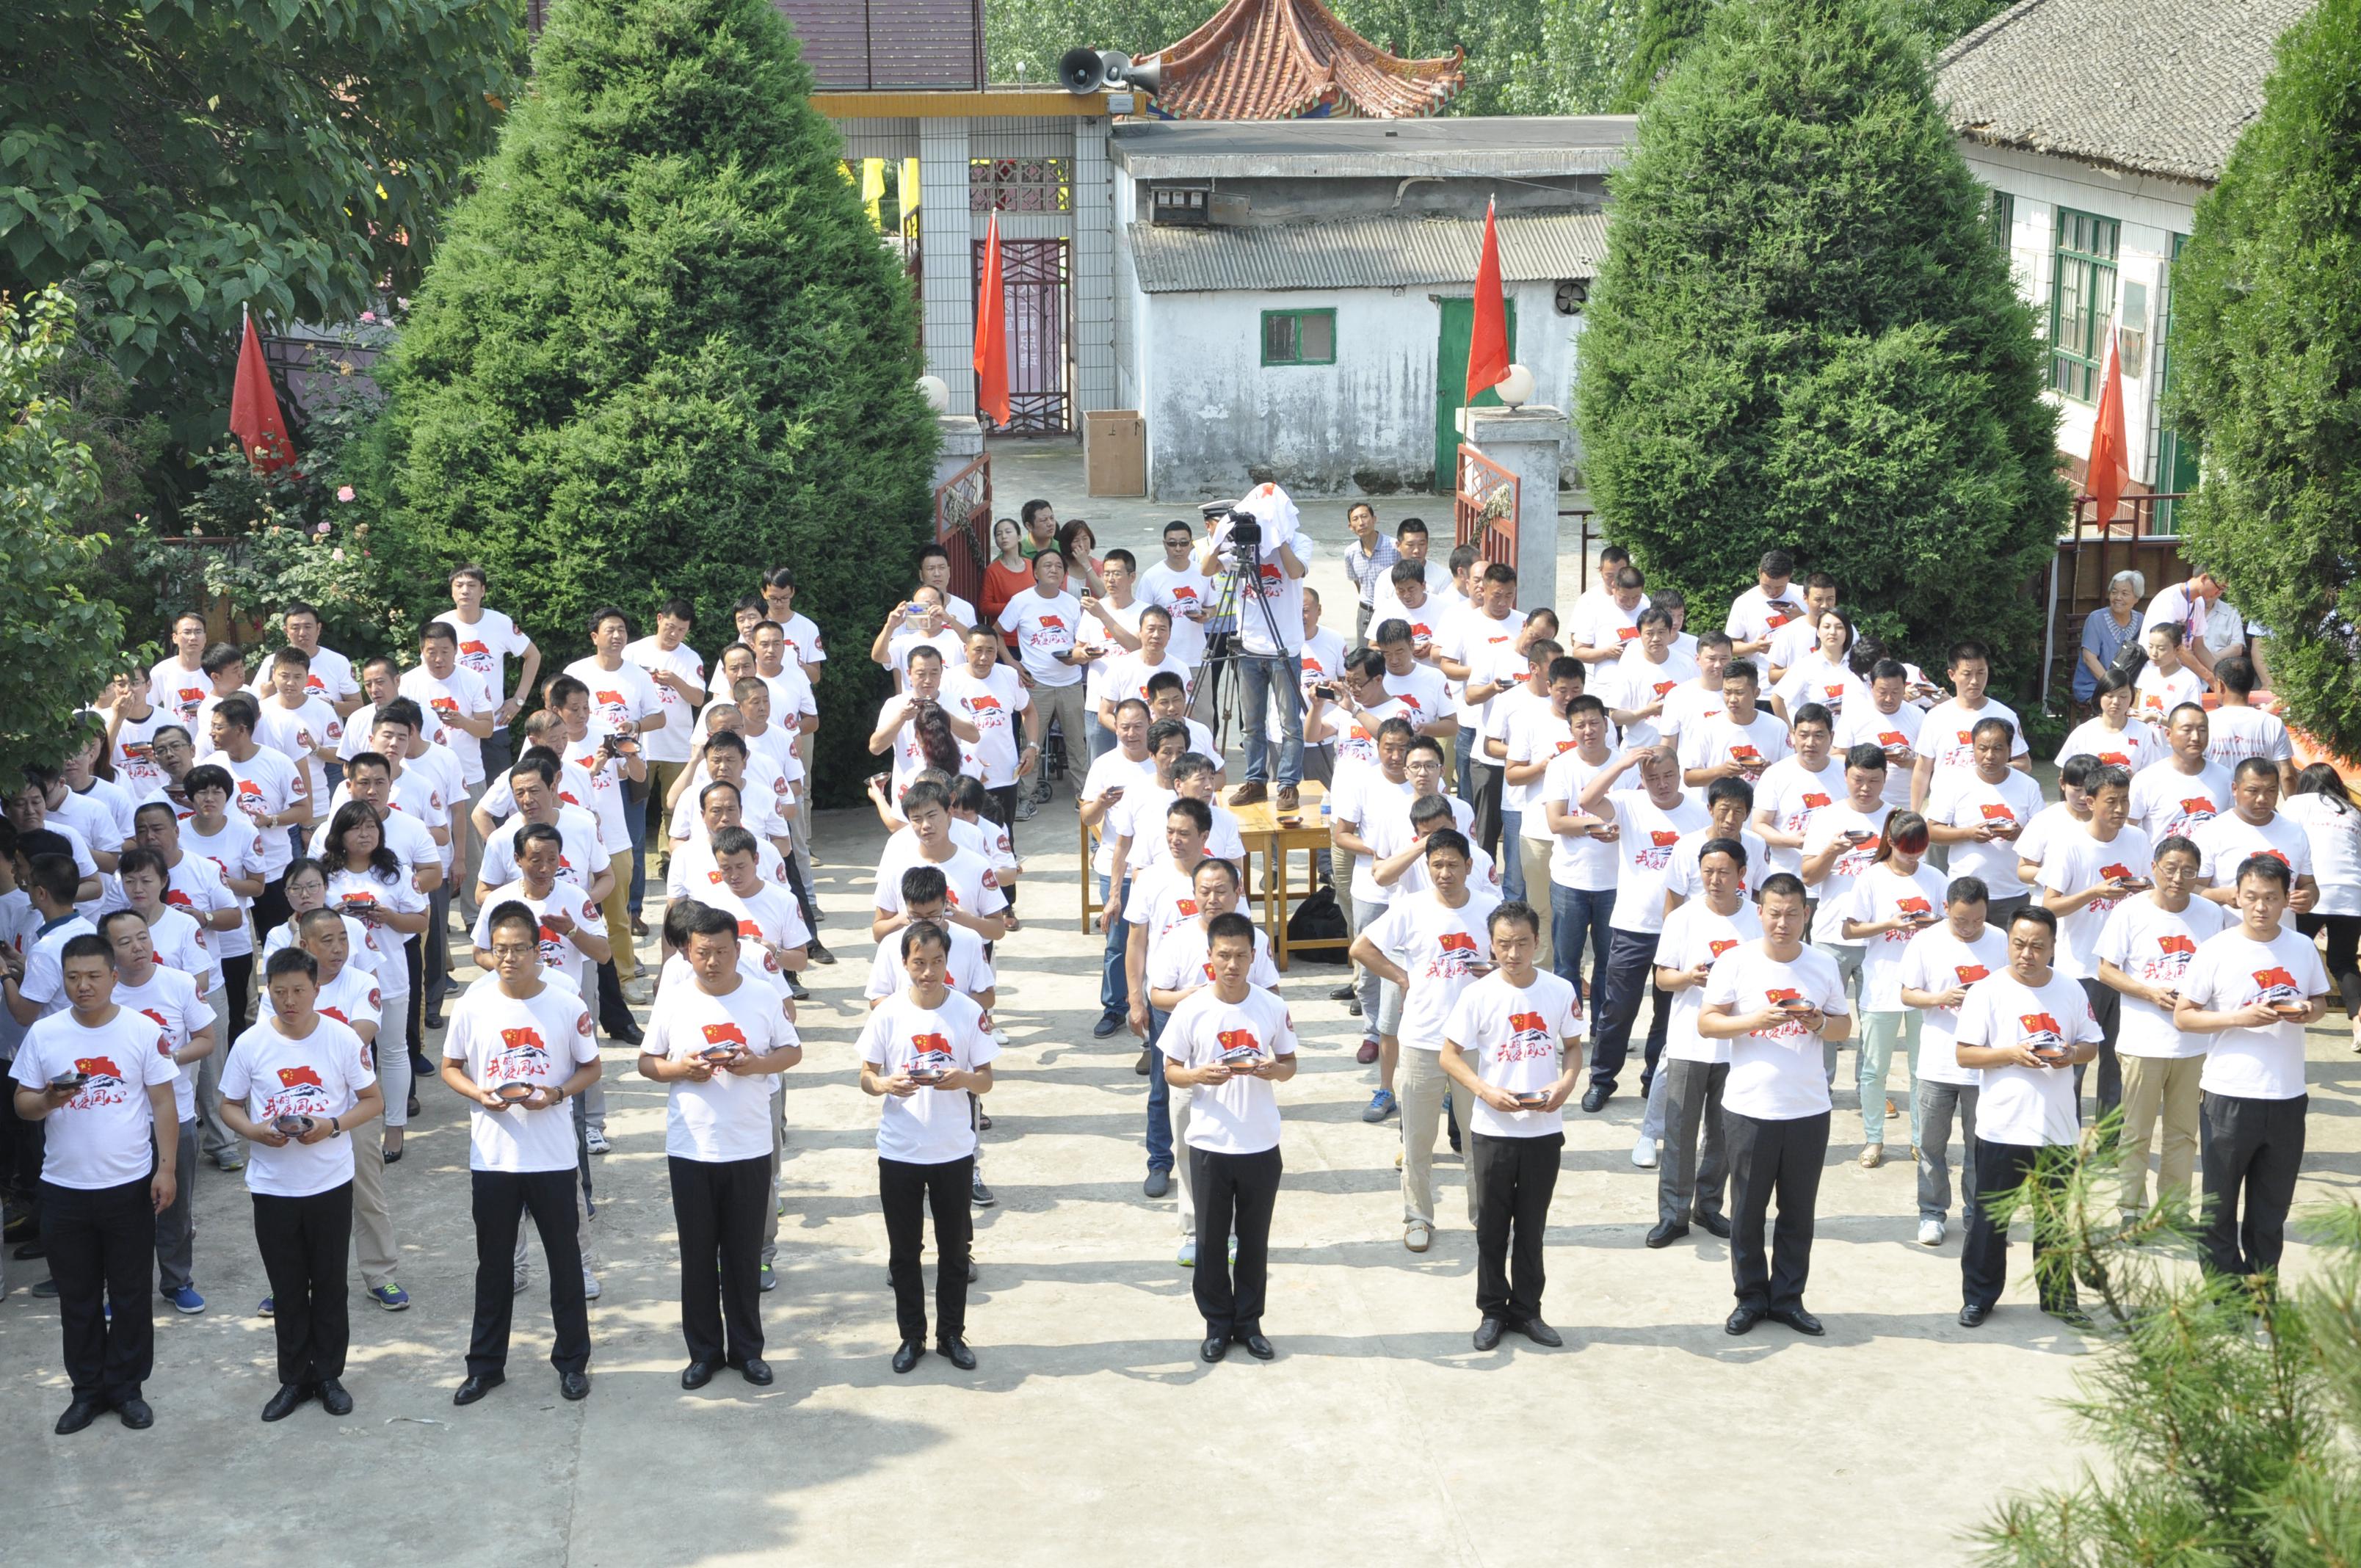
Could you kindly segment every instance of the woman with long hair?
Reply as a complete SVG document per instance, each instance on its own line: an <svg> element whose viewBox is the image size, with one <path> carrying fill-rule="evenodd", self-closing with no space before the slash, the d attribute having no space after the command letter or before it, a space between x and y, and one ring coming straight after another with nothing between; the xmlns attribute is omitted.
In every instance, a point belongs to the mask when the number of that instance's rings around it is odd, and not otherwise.
<svg viewBox="0 0 2361 1568"><path fill-rule="evenodd" d="M1840 719L1848 703L1857 701L1859 708L1867 708L1870 701L1865 684L1847 662L1857 639L1851 620L1839 609L1832 608L1821 611L1814 624L1815 646L1784 673L1773 693L1784 705L1785 713L1791 716L1807 703L1819 703Z"/></svg>
<svg viewBox="0 0 2361 1568"><path fill-rule="evenodd" d="M2339 992L2352 1029L2354 1050L2361 1053L2361 961L2356 961L2356 949L2361 949L2361 808L2356 808L2344 780L2331 764L2317 762L2298 773L2292 794L2281 804L2280 811L2304 828L2320 894L2313 909L2297 916L2298 929L2310 938L2325 932L2325 966Z"/></svg>
<svg viewBox="0 0 2361 1568"><path fill-rule="evenodd" d="M1003 517L994 522L992 535L994 555L985 569L978 606L984 624L996 624L1001 612L1014 597L1034 587L1034 574L1029 561L1022 552L1023 532L1016 518ZM1013 651L1015 639L1011 633L1004 638Z"/></svg>
<svg viewBox="0 0 2361 1568"><path fill-rule="evenodd" d="M2070 757L2081 754L2093 755L2108 765L2128 768L2135 774L2151 762L2163 761L2169 751L2151 725L2134 712L2136 696L2133 678L2112 669L2103 672L2092 684L2091 694L2097 707L2094 716L2074 728L2056 758L2061 765Z"/></svg>
<svg viewBox="0 0 2361 1568"><path fill-rule="evenodd" d="M409 1113L412 1080L409 1002L412 993L404 945L413 937L423 938L429 925L428 899L416 891L410 869L387 845L377 808L363 801L348 801L337 809L322 839L319 862L325 876L324 905L365 927L383 1004L376 1065L385 1090L384 1158L399 1159Z"/></svg>
<svg viewBox="0 0 2361 1568"><path fill-rule="evenodd" d="M950 728L948 714L939 703L923 700L914 705L911 721L925 765L954 777L963 772L961 744Z"/></svg>
<svg viewBox="0 0 2361 1568"><path fill-rule="evenodd" d="M1078 518L1063 522L1055 536L1055 546L1066 563L1070 591L1103 598L1106 592L1101 570L1103 562L1093 554L1095 544L1094 532L1086 521Z"/></svg>
<svg viewBox="0 0 2361 1568"><path fill-rule="evenodd" d="M1861 986L1862 1033L1856 1068L1864 1143L1859 1164L1872 1169L1883 1163L1887 1073L1898 1039L1907 1066L1912 1147L1918 1140L1916 1059L1921 1014L1902 1003L1900 978L1904 953L1914 936L1944 918L1946 883L1922 862L1930 839L1925 817L1906 810L1894 812L1887 819L1871 867L1855 880L1840 916L1842 938L1863 945Z"/></svg>

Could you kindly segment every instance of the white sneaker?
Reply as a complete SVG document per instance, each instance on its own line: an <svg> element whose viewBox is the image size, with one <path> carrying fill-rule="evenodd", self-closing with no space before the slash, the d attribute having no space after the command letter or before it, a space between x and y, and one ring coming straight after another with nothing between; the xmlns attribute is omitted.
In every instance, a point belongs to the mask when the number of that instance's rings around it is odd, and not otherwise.
<svg viewBox="0 0 2361 1568"><path fill-rule="evenodd" d="M994 1028L991 1033L991 1038L997 1048L1004 1050L1010 1048L1010 1040L1004 1029Z"/></svg>
<svg viewBox="0 0 2361 1568"><path fill-rule="evenodd" d="M611 1146L601 1130L592 1127L586 1130L586 1147L590 1155L600 1156L608 1154Z"/></svg>
<svg viewBox="0 0 2361 1568"><path fill-rule="evenodd" d="M583 1271L583 1282L585 1297L589 1300L598 1300L602 1293L602 1288L598 1279L587 1265Z"/></svg>
<svg viewBox="0 0 2361 1568"><path fill-rule="evenodd" d="M1178 1266L1186 1268L1194 1267L1196 1261L1197 1245L1194 1237L1184 1238L1180 1247L1176 1260Z"/></svg>
<svg viewBox="0 0 2361 1568"><path fill-rule="evenodd" d="M1918 1227L1917 1239L1921 1245L1931 1247L1939 1246L1946 1240L1947 1229L1944 1222L1940 1219L1927 1218L1921 1221Z"/></svg>
<svg viewBox="0 0 2361 1568"><path fill-rule="evenodd" d="M1657 1146L1654 1139L1642 1135L1635 1143L1631 1151L1631 1162L1635 1167L1644 1169L1657 1168L1659 1161Z"/></svg>

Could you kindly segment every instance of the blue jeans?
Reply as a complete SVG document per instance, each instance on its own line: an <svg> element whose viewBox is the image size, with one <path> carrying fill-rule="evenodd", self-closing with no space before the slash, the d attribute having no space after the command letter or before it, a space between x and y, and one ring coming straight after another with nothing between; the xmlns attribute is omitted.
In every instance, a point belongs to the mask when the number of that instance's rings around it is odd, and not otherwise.
<svg viewBox="0 0 2361 1568"><path fill-rule="evenodd" d="M1528 900L1528 891L1525 886L1521 849L1521 813L1503 806L1501 813L1502 828L1501 853L1497 859L1501 876L1503 900Z"/></svg>
<svg viewBox="0 0 2361 1568"><path fill-rule="evenodd" d="M647 828L647 806L644 798L634 807L629 798L629 785L624 784L625 795L624 809L631 845L631 865L628 890L628 910L632 919L637 920L642 913L645 885L645 845Z"/></svg>
<svg viewBox="0 0 2361 1568"><path fill-rule="evenodd" d="M1476 734L1472 729L1464 724L1456 730L1454 744L1457 797L1474 806L1476 795L1474 773Z"/></svg>
<svg viewBox="0 0 2361 1568"><path fill-rule="evenodd" d="M1642 1001L1653 993L1656 1005L1646 1043L1642 1088L1646 1091L1663 1047L1669 1020L1669 995L1654 986L1653 971L1660 934L1611 929L1602 998L1594 1011L1596 1044L1590 1071L1592 1084L1611 1091L1629 1054L1629 1040Z"/></svg>
<svg viewBox="0 0 2361 1568"><path fill-rule="evenodd" d="M1118 919L1108 927L1103 958L1102 1004L1104 1014L1115 1017L1127 1017L1129 1002L1125 962L1130 923L1127 919ZM1108 895L1110 879L1103 875L1100 879L1101 900L1104 905ZM1122 896L1127 901L1131 880L1126 875L1121 885Z"/></svg>
<svg viewBox="0 0 2361 1568"><path fill-rule="evenodd" d="M1084 721L1089 758L1093 761L1115 749L1118 742L1115 733L1101 724L1094 709L1086 712Z"/></svg>
<svg viewBox="0 0 2361 1568"><path fill-rule="evenodd" d="M1592 891L1565 887L1552 883L1551 894L1554 972L1577 987L1577 994L1595 1003L1601 998L1609 960L1609 914L1616 899L1616 889ZM1587 934L1592 954L1587 984L1581 971L1581 958Z"/></svg>
<svg viewBox="0 0 2361 1568"><path fill-rule="evenodd" d="M1240 680L1241 717L1245 730L1246 782L1268 782L1267 723L1274 684L1280 689L1281 742L1278 782L1284 786L1300 785L1302 780L1302 710L1300 683L1301 659L1296 654L1265 655L1240 652L1235 663Z"/></svg>
<svg viewBox="0 0 2361 1568"><path fill-rule="evenodd" d="M1147 1161L1148 1169L1170 1171L1174 1168L1174 1150L1170 1117L1170 1087L1165 1080L1163 1058L1157 1048L1170 1014L1150 1005L1150 1031L1148 1043L1151 1052L1146 1135Z"/></svg>

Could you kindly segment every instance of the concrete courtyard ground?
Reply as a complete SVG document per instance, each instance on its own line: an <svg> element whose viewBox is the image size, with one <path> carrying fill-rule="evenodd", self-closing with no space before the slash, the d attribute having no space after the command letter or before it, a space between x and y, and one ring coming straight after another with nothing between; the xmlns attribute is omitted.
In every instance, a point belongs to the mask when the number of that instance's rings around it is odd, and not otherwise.
<svg viewBox="0 0 2361 1568"><path fill-rule="evenodd" d="M2055 1401L2072 1393L2085 1343L2033 1309L2023 1245L2004 1307L1980 1331L1960 1330L1958 1245L1917 1247L1909 1164L1858 1168L1859 1121L1840 1096L1808 1299L1830 1332L1815 1343L1772 1324L1730 1340L1727 1246L1700 1234L1660 1254L1643 1249L1655 1181L1628 1161L1640 1102L1629 1083L1601 1116L1574 1114L1549 1236L1547 1310L1566 1348L1473 1352L1473 1254L1455 1158L1439 1159L1441 1235L1422 1258L1400 1247L1394 1129L1359 1122L1375 1072L1352 1061L1359 1024L1324 996L1341 970L1300 963L1282 983L1304 1041L1304 1071L1282 1090L1287 1173L1274 1225L1269 1331L1279 1358L1202 1365L1171 1201L1141 1197L1144 1086L1128 1036L1093 1042L1100 940L1078 932L1074 816L1065 792L1021 831L1024 930L1003 948L1001 1018L1015 1042L998 1066L986 1168L1000 1206L980 1212L969 1332L982 1366L964 1376L933 1355L898 1378L872 1142L875 1110L854 1081L876 823L849 813L823 817L818 888L840 964L815 970L804 1065L789 1073L780 1289L762 1299L776 1385L758 1392L730 1376L683 1394L661 1089L636 1077L630 1050L607 1051L612 1154L597 1162L604 1299L593 1306L593 1395L564 1404L550 1371L543 1267L521 1302L507 1387L455 1410L474 1267L463 1113L432 1083L391 1182L412 1310L391 1316L356 1298L348 1419L310 1409L266 1428L272 1334L241 1179L200 1172L197 1283L213 1305L202 1318L160 1312L150 1432L104 1422L71 1440L48 1431L65 1401L54 1306L24 1291L42 1266L16 1262L0 1319L0 1472L10 1508L0 1555L16 1563L602 1564L1193 1563L1957 1563L2004 1482L2063 1472L2077 1457ZM2312 1035L2312 1148L2301 1201L2353 1193L2361 1172L2360 1069L2335 1019ZM1137 543L1176 508L1082 502L1070 450L1004 460L1000 510L1036 492L1108 524L1101 543ZM1311 508L1324 549L1318 574L1340 582L1341 505ZM849 656L867 630L829 629Z"/></svg>

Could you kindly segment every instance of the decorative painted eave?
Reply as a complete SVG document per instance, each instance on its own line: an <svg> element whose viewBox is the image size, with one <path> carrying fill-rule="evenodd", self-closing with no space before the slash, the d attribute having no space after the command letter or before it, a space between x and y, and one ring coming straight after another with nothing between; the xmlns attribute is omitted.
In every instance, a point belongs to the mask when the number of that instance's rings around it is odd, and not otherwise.
<svg viewBox="0 0 2361 1568"><path fill-rule="evenodd" d="M1339 116L1394 119L1429 116L1440 112L1465 85L1464 49L1446 57L1408 60L1388 54L1347 27L1317 0L1232 0L1219 13L1177 44L1137 61L1156 60L1163 66L1160 88L1149 101L1153 114L1178 119L1252 120Z"/></svg>

